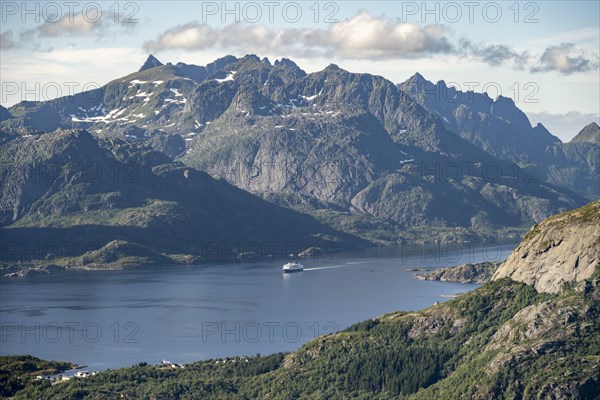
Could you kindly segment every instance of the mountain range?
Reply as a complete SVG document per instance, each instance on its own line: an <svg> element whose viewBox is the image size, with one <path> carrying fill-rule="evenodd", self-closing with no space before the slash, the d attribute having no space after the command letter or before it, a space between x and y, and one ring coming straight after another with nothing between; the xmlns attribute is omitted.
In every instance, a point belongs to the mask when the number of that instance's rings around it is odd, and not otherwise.
<svg viewBox="0 0 600 400"><path fill-rule="evenodd" d="M593 200L600 198L600 128L596 122L592 122L581 130L569 143L563 143L540 123L533 128L528 117L519 109L511 98L500 96L492 100L486 93L464 92L448 86L443 80L434 84L417 73L397 87L409 94L422 106L440 119L444 126L492 155L514 162L521 166L525 174L572 190Z"/></svg>
<svg viewBox="0 0 600 400"><path fill-rule="evenodd" d="M90 211L104 213L100 225L135 227L130 235L114 235L116 240L137 243L159 254L177 254L218 232L221 239L244 239L233 221L244 219L248 235L255 229L264 237L279 237L285 226L293 231L293 240L308 246L307 237L324 237L336 243L391 243L409 240L434 240L449 241L512 238L548 216L583 205L594 188L598 146L592 126L587 128L579 140L564 145L540 126L531 129L526 116L508 99L496 100L493 122L519 127L512 135L523 139L501 151L464 136L458 125L446 124L439 114L406 83L397 85L380 76L350 73L333 64L321 71L308 74L288 58L274 61L252 55L239 58L228 55L205 66L163 63L151 55L138 72L114 80L97 89L44 102L24 101L2 111L0 142L3 165L0 201L3 229L21 238L57 223L60 228L100 230L89 218ZM135 164L147 179L138 193L118 182L101 180L82 183L69 164L74 160L84 166L89 159L101 166ZM514 167L513 152L529 165L546 153L565 163L546 164L548 182ZM35 185L22 169L46 165L49 160L57 160L59 173L55 181ZM151 223L143 219L155 214L171 220L174 206L182 220ZM165 233L174 228L171 244L153 242L152 235ZM164 227L137 240L137 227ZM132 210L146 217L116 217L114 210ZM187 185L198 180L219 190L190 189ZM578 181L578 188L550 179L550 175ZM263 208L263 214L244 215L253 207ZM252 203L251 207L235 209L236 201ZM98 249L111 242L102 234ZM214 204L223 204L223 212L212 212ZM231 205L215 194L224 192ZM296 232L297 225L310 228ZM197 237L199 242L191 243L189 237Z"/></svg>
<svg viewBox="0 0 600 400"><path fill-rule="evenodd" d="M15 269L35 267L32 271L46 270L50 267L109 268L144 265L215 262L236 262L241 259L260 260L277 259L312 248L323 252L367 245L367 242L324 226L309 216L275 205L171 159L148 146L133 146L119 139L99 139L82 130L59 130L54 132L15 138L3 145L0 154L0 175L2 179L0 197L0 234L2 238L2 260L6 274Z"/></svg>

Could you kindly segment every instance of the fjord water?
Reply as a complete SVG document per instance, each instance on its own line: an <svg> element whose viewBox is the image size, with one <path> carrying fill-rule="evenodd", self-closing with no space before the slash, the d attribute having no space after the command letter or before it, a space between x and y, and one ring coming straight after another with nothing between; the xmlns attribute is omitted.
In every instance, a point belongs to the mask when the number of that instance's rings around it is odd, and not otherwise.
<svg viewBox="0 0 600 400"><path fill-rule="evenodd" d="M305 272L281 274L281 262L241 263L112 271L76 271L21 278L3 278L0 285L1 354L29 354L46 359L70 361L98 370L127 366L140 362L159 363L163 358L179 364L211 358L295 350L314 337L342 329L354 323L393 311L418 310L449 299L451 295L472 290L479 285L416 280L406 269L425 267L437 268L471 262L504 260L515 245L475 247L470 246L414 251L401 248L383 248L304 259Z"/></svg>

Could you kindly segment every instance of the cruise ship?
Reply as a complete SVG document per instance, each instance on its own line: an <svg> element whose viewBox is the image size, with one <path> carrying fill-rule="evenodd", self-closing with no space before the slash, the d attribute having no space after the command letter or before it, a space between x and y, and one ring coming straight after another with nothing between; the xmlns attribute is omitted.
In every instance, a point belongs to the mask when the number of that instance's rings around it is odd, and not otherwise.
<svg viewBox="0 0 600 400"><path fill-rule="evenodd" d="M299 272L303 271L304 267L302 264L294 262L290 262L286 264L282 267L283 274L284 273L288 273Z"/></svg>

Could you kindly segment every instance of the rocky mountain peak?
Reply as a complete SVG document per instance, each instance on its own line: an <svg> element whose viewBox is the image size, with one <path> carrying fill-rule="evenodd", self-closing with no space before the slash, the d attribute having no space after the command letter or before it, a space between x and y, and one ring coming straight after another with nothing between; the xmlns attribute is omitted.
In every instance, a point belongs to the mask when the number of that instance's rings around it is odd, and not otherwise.
<svg viewBox="0 0 600 400"><path fill-rule="evenodd" d="M494 103L499 104L505 105L507 107L515 107L515 104L512 98L503 96L504 95L500 95L495 98Z"/></svg>
<svg viewBox="0 0 600 400"><path fill-rule="evenodd" d="M253 54L248 54L241 58L241 61L248 61L261 62L261 60L257 55Z"/></svg>
<svg viewBox="0 0 600 400"><path fill-rule="evenodd" d="M279 60L276 60L274 64L276 66L285 66L295 68L299 68L297 64L293 61L287 58L283 58Z"/></svg>
<svg viewBox="0 0 600 400"><path fill-rule="evenodd" d="M600 127L596 122L592 122L584 127L570 142L587 142L600 144Z"/></svg>
<svg viewBox="0 0 600 400"><path fill-rule="evenodd" d="M216 60L206 66L206 70L209 75L223 68L228 65L238 61L237 57L236 57L232 55L227 55Z"/></svg>
<svg viewBox="0 0 600 400"><path fill-rule="evenodd" d="M423 75L418 72L417 72L407 80L406 81L406 82L411 83L427 83L429 82Z"/></svg>
<svg viewBox="0 0 600 400"><path fill-rule="evenodd" d="M148 70L149 69L163 65L156 57L151 54L150 54L145 62L139 70L140 71Z"/></svg>
<svg viewBox="0 0 600 400"><path fill-rule="evenodd" d="M435 88L435 84L429 81L422 75L418 72L417 72L402 83L397 85L397 88L411 95L420 96L429 91Z"/></svg>

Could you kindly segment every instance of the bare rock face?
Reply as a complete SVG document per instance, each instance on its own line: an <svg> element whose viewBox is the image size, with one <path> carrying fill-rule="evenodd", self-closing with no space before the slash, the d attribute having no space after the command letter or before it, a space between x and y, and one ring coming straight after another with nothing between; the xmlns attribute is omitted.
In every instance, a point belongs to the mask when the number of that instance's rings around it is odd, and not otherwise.
<svg viewBox="0 0 600 400"><path fill-rule="evenodd" d="M498 268L501 263L499 262L483 262L474 264L469 263L461 265L445 268L440 268L431 273L420 274L416 275L416 279L423 280L468 283L484 283L489 281Z"/></svg>
<svg viewBox="0 0 600 400"><path fill-rule="evenodd" d="M554 216L533 227L521 243L494 275L492 279L496 280L506 277L532 285L538 292L559 293L565 283L579 282L591 277L600 265L600 201L596 201L576 210Z"/></svg>
<svg viewBox="0 0 600 400"><path fill-rule="evenodd" d="M463 92L447 86L443 80L436 83L426 80L421 74L417 74L397 86L399 89L410 95L416 102L434 115L438 115L446 128L495 156L518 164L523 162L536 164L535 176L550 183L567 188L592 200L600 198L599 178L600 174L600 128L594 121L586 126L568 143L563 143L540 123L533 127L527 116L517 106L512 99L501 96L494 100L484 93Z"/></svg>

